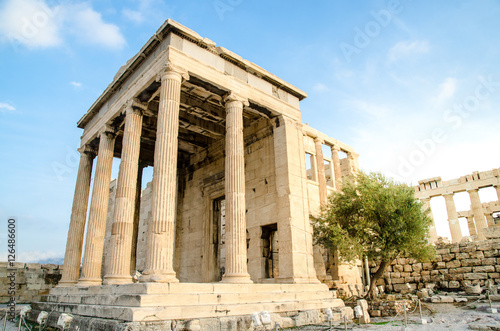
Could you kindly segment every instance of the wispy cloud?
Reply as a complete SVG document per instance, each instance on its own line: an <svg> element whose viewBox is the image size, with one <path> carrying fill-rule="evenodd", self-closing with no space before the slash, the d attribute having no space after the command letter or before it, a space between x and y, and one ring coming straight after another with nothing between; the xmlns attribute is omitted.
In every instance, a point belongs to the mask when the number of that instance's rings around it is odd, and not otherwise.
<svg viewBox="0 0 500 331"><path fill-rule="evenodd" d="M450 100L455 94L457 86L457 81L455 78L449 77L444 80L444 82L440 84L439 88L439 92L435 100L438 104L442 104L448 100Z"/></svg>
<svg viewBox="0 0 500 331"><path fill-rule="evenodd" d="M62 39L60 35L60 29L56 17L59 10L59 6L51 7L43 0L8 0L0 10L0 32L1 38L9 42L17 42L29 48L41 48L57 46L62 43Z"/></svg>
<svg viewBox="0 0 500 331"><path fill-rule="evenodd" d="M0 102L0 112L15 111L16 109L15 107L7 103Z"/></svg>
<svg viewBox="0 0 500 331"><path fill-rule="evenodd" d="M429 53L429 45L427 41L422 41L416 40L414 41L402 41L397 43L390 49L388 53L388 57L389 61L394 62L412 55L415 54Z"/></svg>
<svg viewBox="0 0 500 331"><path fill-rule="evenodd" d="M71 81L70 84L75 87L77 88L81 88L82 87L82 83L73 81Z"/></svg>
<svg viewBox="0 0 500 331"><path fill-rule="evenodd" d="M329 90L328 86L324 85L326 84L320 83L316 83L312 88L314 91L319 92L324 92Z"/></svg>
<svg viewBox="0 0 500 331"><path fill-rule="evenodd" d="M91 44L110 49L120 49L127 43L118 26L104 21L100 13L96 12L88 2L70 3L65 3L55 6L51 6L44 0L7 0L0 10L0 41L20 44L30 49L55 47L60 45L70 38L87 44Z"/></svg>
<svg viewBox="0 0 500 331"><path fill-rule="evenodd" d="M144 15L139 11L137 11L125 8L125 9L122 10L122 14L124 18L137 24L139 24L143 22L144 20Z"/></svg>
<svg viewBox="0 0 500 331"><path fill-rule="evenodd" d="M74 6L68 10L73 19L73 28L74 26L73 34L86 43L101 46L112 49L121 49L126 43L125 39L121 33L119 27L113 24L107 23L103 21L101 14L95 11L85 3Z"/></svg>
<svg viewBox="0 0 500 331"><path fill-rule="evenodd" d="M359 100L352 100L348 102L349 108L358 113L360 113L370 118L382 119L388 116L391 111L388 107L382 105L378 105L367 101Z"/></svg>

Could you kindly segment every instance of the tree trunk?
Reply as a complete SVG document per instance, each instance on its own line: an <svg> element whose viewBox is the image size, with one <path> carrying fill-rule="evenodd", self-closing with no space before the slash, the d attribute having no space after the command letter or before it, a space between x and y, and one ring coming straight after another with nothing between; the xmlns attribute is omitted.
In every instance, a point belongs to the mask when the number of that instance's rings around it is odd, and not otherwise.
<svg viewBox="0 0 500 331"><path fill-rule="evenodd" d="M370 282L370 286L368 291L366 295L365 296L366 299L370 299L371 300L375 298L375 291L376 283L381 277L384 273L387 266L391 264L392 260L390 261L383 261L381 262L379 267L375 274L372 275Z"/></svg>

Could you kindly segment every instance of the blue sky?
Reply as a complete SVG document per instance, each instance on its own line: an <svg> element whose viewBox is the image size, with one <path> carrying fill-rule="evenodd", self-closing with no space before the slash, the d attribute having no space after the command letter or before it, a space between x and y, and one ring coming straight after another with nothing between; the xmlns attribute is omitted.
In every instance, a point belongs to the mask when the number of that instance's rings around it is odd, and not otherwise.
<svg viewBox="0 0 500 331"><path fill-rule="evenodd" d="M496 1L347 1L272 1L227 0L201 1L138 1L2 0L0 4L0 136L1 163L0 217L5 231L7 218L14 215L18 220L19 260L24 262L63 256L79 157L76 151L82 131L76 127L76 123L110 82L120 66L133 56L167 18L171 18L251 61L307 92L309 97L300 104L304 122L354 147L360 154L360 166L367 171L382 171L399 180L414 184L420 179L439 176L446 180L470 173L500 167L499 141L500 103L500 3ZM439 235L450 235L445 222L444 201L433 199ZM468 197L457 196L458 210L468 210ZM491 191L480 192L483 203L497 198ZM7 247L3 234L0 239L0 247ZM113 177L117 176L118 162L114 163ZM5 249L0 248L0 260L5 259Z"/></svg>

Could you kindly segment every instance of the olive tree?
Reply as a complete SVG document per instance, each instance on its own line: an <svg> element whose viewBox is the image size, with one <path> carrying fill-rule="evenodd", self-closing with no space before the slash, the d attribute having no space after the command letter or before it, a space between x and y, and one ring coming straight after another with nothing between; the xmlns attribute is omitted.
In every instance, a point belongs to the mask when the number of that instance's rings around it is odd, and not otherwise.
<svg viewBox="0 0 500 331"><path fill-rule="evenodd" d="M341 190L330 195L327 202L321 209L318 216L311 216L314 229L315 242L338 252L340 261L351 262L366 256L369 260L377 262L379 267L371 277L371 285L365 297L373 298L375 294L374 290L377 281L383 275L385 270L399 254L422 261L430 260L435 254L434 246L428 243L428 232L432 221L428 215L429 210L422 210L422 204L414 195L414 189L405 184L401 184L385 177L379 173L372 173L368 174L360 172L342 183Z"/></svg>

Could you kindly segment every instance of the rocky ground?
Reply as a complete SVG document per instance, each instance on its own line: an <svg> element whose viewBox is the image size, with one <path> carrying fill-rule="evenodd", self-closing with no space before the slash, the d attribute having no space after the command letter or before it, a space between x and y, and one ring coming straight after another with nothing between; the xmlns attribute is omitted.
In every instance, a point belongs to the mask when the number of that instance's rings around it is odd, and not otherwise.
<svg viewBox="0 0 500 331"><path fill-rule="evenodd" d="M404 316L371 318L371 323L362 325L351 322L347 325L347 330L434 330L451 330L455 331L468 330L500 330L500 306L497 301L492 307L497 307L498 313L489 313L485 310L490 306L485 303L478 303L466 305L462 303L425 303L422 307L422 315L428 324L423 324L419 323L420 316L417 308L414 313L408 314L408 320L406 329L404 325ZM293 330L309 331L322 330L345 330L344 324L335 323L331 329L328 324L320 325L305 326L297 328L293 328ZM17 331L17 324L7 322L6 331ZM3 319L0 325L0 330L3 330ZM20 330L26 330L24 327Z"/></svg>
<svg viewBox="0 0 500 331"><path fill-rule="evenodd" d="M500 330L500 308L497 304L499 313L494 314L486 312L487 305L483 303L479 304L475 304L467 307L463 304L431 303L424 303L422 311L423 318L427 320L427 324L419 324L420 316L417 309L414 313L408 315L408 320L406 329L404 325L404 316L389 317L383 318L371 318L371 324L360 325L355 323L348 324L347 330L449 330L457 331L466 330ZM293 329L296 330L310 331L317 330L328 330L330 326L326 325L307 326ZM344 330L344 325L336 323L331 330Z"/></svg>

